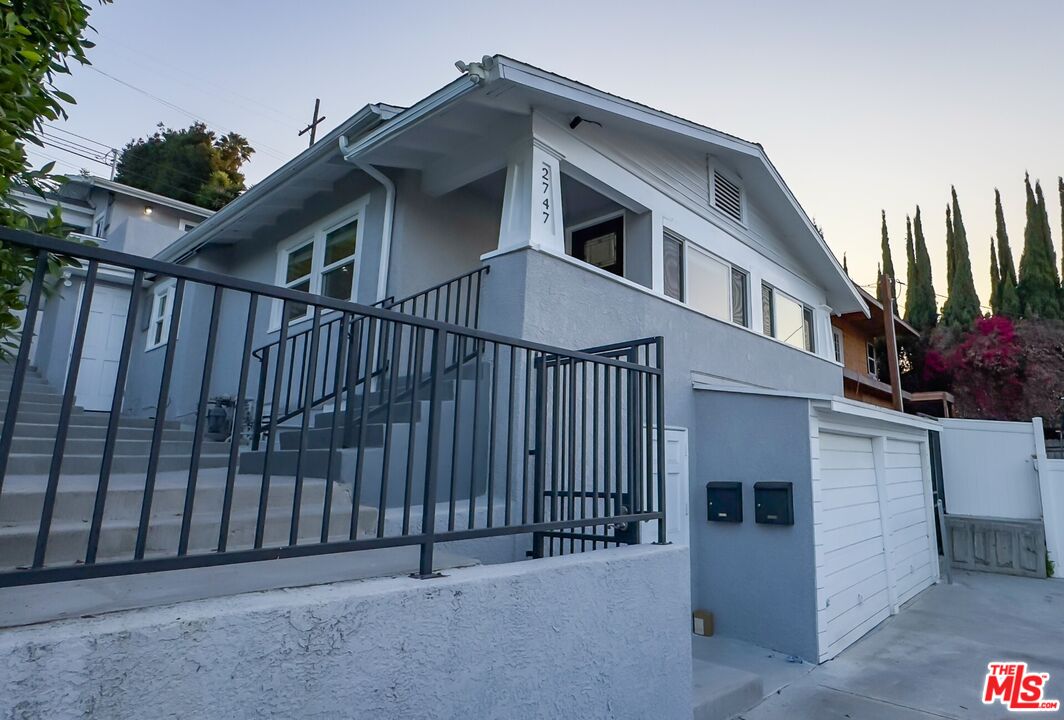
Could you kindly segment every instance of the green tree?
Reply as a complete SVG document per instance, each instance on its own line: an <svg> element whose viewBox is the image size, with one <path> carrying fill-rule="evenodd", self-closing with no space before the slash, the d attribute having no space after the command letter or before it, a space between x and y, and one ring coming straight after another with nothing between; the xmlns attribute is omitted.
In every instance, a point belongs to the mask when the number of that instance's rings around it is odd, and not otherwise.
<svg viewBox="0 0 1064 720"><path fill-rule="evenodd" d="M993 237L991 237L990 246L990 266L991 288L990 302L991 312L994 315L1000 315L1000 292L1001 280L998 263L997 254Z"/></svg>
<svg viewBox="0 0 1064 720"><path fill-rule="evenodd" d="M57 186L59 179L50 176L53 162L35 170L30 166L25 144L44 145L40 138L44 122L67 118L64 105L74 104L74 98L55 87L57 76L70 74L70 63L89 65L85 51L94 44L85 37L91 8L79 0L0 0L0 19L4 28L0 32L0 225L46 233L60 237L65 235L57 209L46 223L37 222L24 212L11 193L16 187L25 188L42 195ZM21 323L18 312L25 309L23 286L34 274L36 255L18 246L0 245L0 358L7 358L18 347ZM62 266L71 262L69 258L53 255L48 258L50 274L54 277Z"/></svg>
<svg viewBox="0 0 1064 720"><path fill-rule="evenodd" d="M914 281L909 290L913 296L908 308L906 320L921 332L927 332L935 327L938 320L937 301L933 283L931 263L923 232L920 208L917 206L913 221L914 253L915 268Z"/></svg>
<svg viewBox="0 0 1064 720"><path fill-rule="evenodd" d="M911 319L913 302L916 295L916 288L918 283L917 276L917 270L912 229L912 222L910 216L906 216L906 296L904 306L904 317L907 321Z"/></svg>
<svg viewBox="0 0 1064 720"><path fill-rule="evenodd" d="M947 325L960 326L967 326L981 315L979 299L974 285L966 233L955 188L951 188L952 200L952 222L950 218L950 209L947 207L947 245L948 257L952 256L952 271L948 281L949 289L947 299L943 307L943 323Z"/></svg>
<svg viewBox="0 0 1064 720"><path fill-rule="evenodd" d="M174 199L218 210L245 190L245 177L240 171L243 164L249 160L254 151L244 137L234 132L218 137L203 124L197 122L184 129L170 129L161 124L153 135L147 138L133 140L124 147L117 163L116 174L117 181Z"/></svg>
<svg viewBox="0 0 1064 720"><path fill-rule="evenodd" d="M1045 319L1056 319L1060 318L1059 287L1051 239L1046 236L1048 223L1040 186L1036 182L1036 191L1032 191L1029 176L1025 176L1027 222L1026 221L1024 250L1020 262L1017 288L1021 306L1021 312L1024 317L1037 317Z"/></svg>
<svg viewBox="0 0 1064 720"><path fill-rule="evenodd" d="M1017 290L1017 274L1007 233L999 191L995 188L995 217L996 223L997 257L1000 279L997 292L999 308L994 313L1016 318L1020 316L1020 302Z"/></svg>
<svg viewBox="0 0 1064 720"><path fill-rule="evenodd" d="M896 315L898 310L897 301L897 291L895 271L890 248L887 227L885 217L885 210L881 210L881 241L882 263L882 272L886 274L889 279L892 299L893 311Z"/></svg>

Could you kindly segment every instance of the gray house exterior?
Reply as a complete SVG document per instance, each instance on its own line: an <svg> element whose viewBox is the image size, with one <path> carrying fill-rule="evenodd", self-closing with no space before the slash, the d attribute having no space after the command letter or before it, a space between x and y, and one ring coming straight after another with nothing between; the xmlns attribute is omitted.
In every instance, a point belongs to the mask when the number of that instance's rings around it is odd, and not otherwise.
<svg viewBox="0 0 1064 720"><path fill-rule="evenodd" d="M831 404L842 392L842 367L832 352L831 315L866 310L863 301L761 146L601 91L500 55L469 65L458 79L409 108L370 104L258 185L157 253L159 260L369 305L390 303L476 272L476 318L445 315L447 321L510 337L570 348L592 348L634 338L663 336L665 423L687 450L675 459L679 489L670 487L671 540L691 544L691 607L715 611L721 631L816 661L831 656L842 641L826 642L826 624L836 620L824 593L823 568L817 436L820 417L845 415L872 434L901 421L886 412L871 418ZM123 414L194 424L204 371L208 319L218 312L219 342L211 366L211 395L237 395L248 300L233 295L215 309L210 287L186 284L176 330L181 343L165 398L158 392L175 297L173 279L157 276L144 291ZM706 482L740 480L748 504L758 480L792 482L794 523L775 527L706 522ZM522 559L527 542L515 536L468 542L467 551L487 562ZM283 323L280 302L260 306L254 325L254 345L268 355ZM296 307L285 330L289 339L311 328ZM260 412L282 415L259 391ZM330 400L320 411L344 409Z"/></svg>

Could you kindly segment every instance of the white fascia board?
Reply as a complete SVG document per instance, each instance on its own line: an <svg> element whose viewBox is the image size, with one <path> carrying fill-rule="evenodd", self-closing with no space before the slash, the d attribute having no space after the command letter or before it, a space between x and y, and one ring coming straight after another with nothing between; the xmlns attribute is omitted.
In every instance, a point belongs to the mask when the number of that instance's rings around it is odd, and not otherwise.
<svg viewBox="0 0 1064 720"><path fill-rule="evenodd" d="M392 121L373 130L355 142L349 144L344 134L339 136L339 144L345 160L353 159L419 123L458 98L477 88L480 82L467 74L462 76L402 112Z"/></svg>
<svg viewBox="0 0 1064 720"><path fill-rule="evenodd" d="M173 243L156 254L155 259L172 262L177 260L197 248L207 243L220 232L255 209L257 205L299 173L336 152L338 138L372 123L392 118L400 111L396 107L377 104L365 106L319 141L229 203L223 208Z"/></svg>
<svg viewBox="0 0 1064 720"><path fill-rule="evenodd" d="M871 405L838 396L834 396L827 400L818 400L813 403L814 408L822 412L826 412L890 424L904 426L911 429L928 430L942 430L941 426L937 420L921 417Z"/></svg>
<svg viewBox="0 0 1064 720"><path fill-rule="evenodd" d="M205 208L120 183L93 176L87 179L76 176L68 176L70 183L85 184L89 186L99 188L117 194L135 198L147 202L176 210L202 218L209 218L217 212Z"/></svg>
<svg viewBox="0 0 1064 720"><path fill-rule="evenodd" d="M828 257L839 283L839 288L855 302L854 307L870 318L870 313L864 301L854 288L847 274L775 167L769 159L762 146L615 95L604 92L506 57L495 55L499 77L530 88L564 98L670 132L754 157L761 161L786 198L808 233L813 237L820 251Z"/></svg>

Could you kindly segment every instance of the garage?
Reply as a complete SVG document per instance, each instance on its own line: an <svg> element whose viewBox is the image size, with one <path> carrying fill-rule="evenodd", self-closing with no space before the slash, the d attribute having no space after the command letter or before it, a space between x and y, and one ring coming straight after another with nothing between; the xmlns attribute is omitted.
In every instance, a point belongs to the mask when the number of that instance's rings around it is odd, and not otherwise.
<svg viewBox="0 0 1064 720"><path fill-rule="evenodd" d="M692 599L695 610L712 611L718 632L818 663L833 658L938 580L938 558L930 465L929 432L938 430L936 421L868 405L838 397L802 395L752 389L696 386L697 432L693 429L690 445L694 458L691 488ZM764 514L762 505L782 489L785 522ZM734 505L722 513L720 503L730 498Z"/></svg>

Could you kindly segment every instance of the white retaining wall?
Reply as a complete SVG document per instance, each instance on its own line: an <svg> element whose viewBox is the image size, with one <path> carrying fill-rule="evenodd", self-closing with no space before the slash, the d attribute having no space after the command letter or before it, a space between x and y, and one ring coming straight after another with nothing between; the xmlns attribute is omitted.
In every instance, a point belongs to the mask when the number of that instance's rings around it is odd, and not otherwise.
<svg viewBox="0 0 1064 720"><path fill-rule="evenodd" d="M540 560L453 570L438 580L391 578L249 594L0 631L0 717L59 719L90 716L112 718L427 718L691 718L691 678L689 560L686 547L642 545Z"/></svg>

